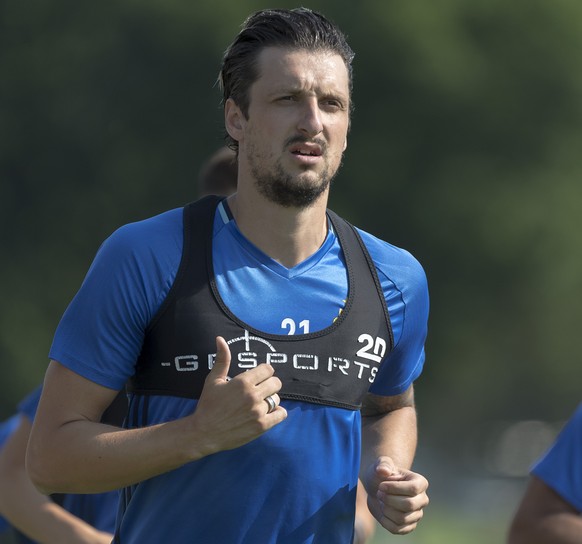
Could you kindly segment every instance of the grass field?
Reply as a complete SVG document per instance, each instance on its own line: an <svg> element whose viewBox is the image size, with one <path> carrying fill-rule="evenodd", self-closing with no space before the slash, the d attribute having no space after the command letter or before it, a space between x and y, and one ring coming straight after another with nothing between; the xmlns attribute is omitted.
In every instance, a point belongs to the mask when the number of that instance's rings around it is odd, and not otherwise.
<svg viewBox="0 0 582 544"><path fill-rule="evenodd" d="M406 536L394 536L381 529L377 530L375 537L370 544L389 544L393 543L408 544L504 544L508 525L508 519L494 519L468 518L454 515L454 512L444 511L439 511L429 506L422 522L414 532Z"/></svg>

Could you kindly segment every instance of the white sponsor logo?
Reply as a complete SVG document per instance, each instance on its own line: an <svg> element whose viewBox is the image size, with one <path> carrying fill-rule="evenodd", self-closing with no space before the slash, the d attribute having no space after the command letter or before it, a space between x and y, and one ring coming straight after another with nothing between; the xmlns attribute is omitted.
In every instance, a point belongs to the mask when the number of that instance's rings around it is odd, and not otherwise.
<svg viewBox="0 0 582 544"><path fill-rule="evenodd" d="M363 345L357 350L353 359L331 355L322 360L316 354L279 352L271 343L263 338L251 335L246 329L244 335L227 341L231 345L243 342L244 346L242 350L236 353L232 362L241 370L248 370L254 368L263 362L272 365L291 365L294 370L307 372L320 370L332 373L338 372L345 376L355 376L358 380L367 379L371 384L376 376L379 365L386 353L387 346L385 341L381 338L364 333L358 337L358 342ZM162 362L160 366L169 367L174 367L177 372L189 372L201 370L200 357L195 354L176 356L173 362ZM208 355L204 369L209 370L213 368L216 353ZM266 356L258 353L253 348L255 342L262 344L262 353L266 350Z"/></svg>

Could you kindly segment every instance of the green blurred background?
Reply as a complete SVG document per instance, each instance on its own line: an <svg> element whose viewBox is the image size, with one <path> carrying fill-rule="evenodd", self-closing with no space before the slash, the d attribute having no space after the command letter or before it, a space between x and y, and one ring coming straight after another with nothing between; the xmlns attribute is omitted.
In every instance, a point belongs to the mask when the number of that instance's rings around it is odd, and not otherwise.
<svg viewBox="0 0 582 544"><path fill-rule="evenodd" d="M472 0L306 0L301 4L323 12L343 27L355 52L355 109L344 166L334 184L330 206L359 226L414 253L427 270L431 294L431 317L425 370L416 386L420 423L420 441L416 469L429 477L432 502L417 533L402 539L379 533L374 543L398 541L417 544L500 544L526 480L529 465L549 443L580 400L579 344L582 321L582 183L582 4L577 0ZM42 379L52 335L62 312L76 291L101 241L119 226L194 200L200 162L222 144L223 125L216 76L223 51L249 12L266 7L297 7L296 3L241 0L40 1L0 0L0 353L2 369L0 417L8 417L19 400Z"/></svg>

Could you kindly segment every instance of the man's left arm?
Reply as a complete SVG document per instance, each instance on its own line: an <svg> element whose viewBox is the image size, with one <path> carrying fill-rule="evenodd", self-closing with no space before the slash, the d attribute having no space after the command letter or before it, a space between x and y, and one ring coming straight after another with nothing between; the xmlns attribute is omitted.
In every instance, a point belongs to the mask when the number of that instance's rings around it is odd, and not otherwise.
<svg viewBox="0 0 582 544"><path fill-rule="evenodd" d="M368 493L368 507L379 523L391 533L403 535L413 531L423 516L423 510L429 501L427 493L428 481L421 475L410 470L415 454L417 442L417 424L413 385L404 392L395 396L381 396L368 393L361 408L362 420L362 447L361 478Z"/></svg>

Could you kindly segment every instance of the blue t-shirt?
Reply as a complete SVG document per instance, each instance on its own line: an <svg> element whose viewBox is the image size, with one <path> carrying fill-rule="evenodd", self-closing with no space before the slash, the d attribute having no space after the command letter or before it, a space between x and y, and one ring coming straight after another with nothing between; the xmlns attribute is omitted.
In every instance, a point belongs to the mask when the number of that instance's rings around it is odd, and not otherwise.
<svg viewBox="0 0 582 544"><path fill-rule="evenodd" d="M582 513L582 404L580 404L575 412L552 445L532 469L532 473L555 491L578 511Z"/></svg>
<svg viewBox="0 0 582 544"><path fill-rule="evenodd" d="M115 529L116 514L119 500L119 491L112 491L107 493L95 494L65 494L59 496L59 503L66 510L99 530L112 533ZM18 410L20 414L26 417L32 422L36 414L42 390L42 386L39 386L25 397L18 405Z"/></svg>
<svg viewBox="0 0 582 544"><path fill-rule="evenodd" d="M249 444L231 451L220 452L148 480L125 492L131 498L118 527L118 541L124 544L170 542L279 544L336 543L351 542L360 454L360 414L356 411L283 399L289 418ZM169 292L181 259L183 238L182 208L119 229L102 245L80 289L61 320L49 357L98 384L119 390L133 373L146 328ZM328 327L341 311L348 292L347 276L339 242L331 230L321 248L291 270L272 260L243 236L223 203L215 217L213 237L213 263L220 295L235 315L253 327L274 334L295 334L311 332ZM428 313L428 292L424 270L409 253L360 231L377 269L390 314L395 347L383 363L369 391L379 395L396 395L404 392L422 372ZM148 424L170 421L193 413L197 400L164 396L150 396L147 400ZM130 424L139 426L144 398L137 396L131 400Z"/></svg>
<svg viewBox="0 0 582 544"><path fill-rule="evenodd" d="M15 415L0 423L0 450L5 443L17 427L18 425L18 415ZM2 517L0 515L0 534L10 528L10 524Z"/></svg>

